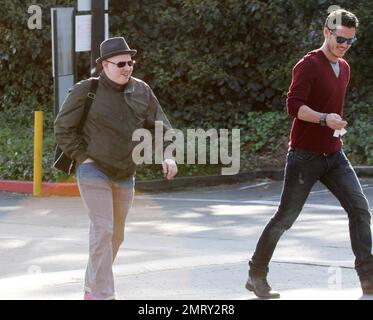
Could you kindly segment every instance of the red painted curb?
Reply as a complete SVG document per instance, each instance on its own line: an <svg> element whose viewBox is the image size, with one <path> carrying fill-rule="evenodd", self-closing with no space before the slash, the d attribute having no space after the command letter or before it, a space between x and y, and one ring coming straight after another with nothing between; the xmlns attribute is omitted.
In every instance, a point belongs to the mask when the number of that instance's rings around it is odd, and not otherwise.
<svg viewBox="0 0 373 320"><path fill-rule="evenodd" d="M64 196L80 196L80 192L76 183L50 183L44 182L46 183L42 183L42 196L49 196L53 195ZM28 193L33 194L33 181L24 181L0 180L0 190L3 191L22 193Z"/></svg>

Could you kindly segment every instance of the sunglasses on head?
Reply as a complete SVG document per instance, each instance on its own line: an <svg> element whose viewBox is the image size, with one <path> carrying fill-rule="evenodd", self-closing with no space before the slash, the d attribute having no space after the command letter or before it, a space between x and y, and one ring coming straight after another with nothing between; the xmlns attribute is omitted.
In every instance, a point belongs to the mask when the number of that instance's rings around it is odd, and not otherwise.
<svg viewBox="0 0 373 320"><path fill-rule="evenodd" d="M105 60L108 62L115 65L119 68L122 68L126 66L127 64L130 67L132 67L135 63L136 62L132 60L128 61L121 61L117 63L111 62L113 61Z"/></svg>
<svg viewBox="0 0 373 320"><path fill-rule="evenodd" d="M341 36L336 35L334 31L332 30L329 31L336 37L336 40L339 45L340 44L344 44L342 43L347 42L348 45L351 45L357 41L357 38L356 37L350 38L349 39Z"/></svg>

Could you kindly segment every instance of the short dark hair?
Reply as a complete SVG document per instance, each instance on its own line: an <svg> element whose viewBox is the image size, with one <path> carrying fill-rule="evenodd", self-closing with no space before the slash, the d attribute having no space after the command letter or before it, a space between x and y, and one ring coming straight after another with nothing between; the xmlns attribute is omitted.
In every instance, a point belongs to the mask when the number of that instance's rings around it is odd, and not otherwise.
<svg viewBox="0 0 373 320"><path fill-rule="evenodd" d="M356 28L357 30L359 23L358 18L352 13L346 10L342 9L337 9L339 10L332 11L328 16L326 19L325 23L325 27L334 31L336 26L341 25L350 28Z"/></svg>

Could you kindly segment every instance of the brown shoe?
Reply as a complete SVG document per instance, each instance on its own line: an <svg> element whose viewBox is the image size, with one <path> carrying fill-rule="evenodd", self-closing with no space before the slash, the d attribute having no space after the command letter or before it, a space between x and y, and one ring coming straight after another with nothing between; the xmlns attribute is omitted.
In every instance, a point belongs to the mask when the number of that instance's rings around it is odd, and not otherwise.
<svg viewBox="0 0 373 320"><path fill-rule="evenodd" d="M245 286L247 290L254 292L256 296L260 298L271 299L276 299L280 298L280 294L277 292L273 291L271 287L269 285L266 279L266 277L261 277L249 276Z"/></svg>
<svg viewBox="0 0 373 320"><path fill-rule="evenodd" d="M373 295L373 279L371 278L367 280L362 280L361 283L361 287L364 295Z"/></svg>

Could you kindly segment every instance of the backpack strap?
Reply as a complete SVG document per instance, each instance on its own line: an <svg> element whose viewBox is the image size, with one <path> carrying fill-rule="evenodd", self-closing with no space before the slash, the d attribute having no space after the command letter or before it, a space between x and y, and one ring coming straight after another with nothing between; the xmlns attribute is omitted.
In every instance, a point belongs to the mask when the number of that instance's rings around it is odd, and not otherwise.
<svg viewBox="0 0 373 320"><path fill-rule="evenodd" d="M86 99L85 101L83 114L78 126L77 130L78 134L81 134L82 130L89 112L91 106L94 100L95 99L99 81L95 78L92 78L89 93L88 91Z"/></svg>

